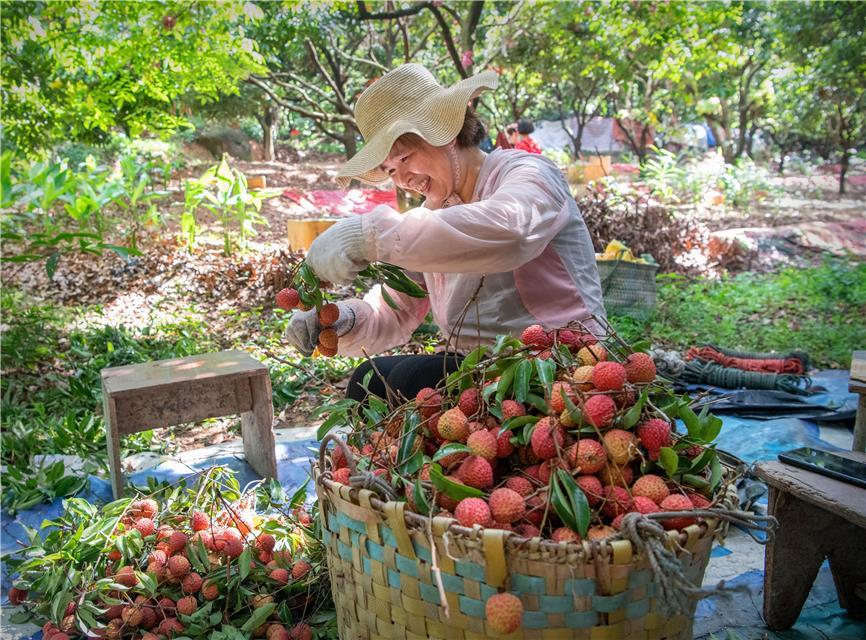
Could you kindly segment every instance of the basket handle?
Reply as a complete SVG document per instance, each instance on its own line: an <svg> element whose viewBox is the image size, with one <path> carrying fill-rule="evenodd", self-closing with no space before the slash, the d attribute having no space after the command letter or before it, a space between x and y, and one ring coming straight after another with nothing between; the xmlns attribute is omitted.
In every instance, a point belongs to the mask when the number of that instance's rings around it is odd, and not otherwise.
<svg viewBox="0 0 866 640"><path fill-rule="evenodd" d="M327 444L331 441L336 442L337 448L341 449L346 459L351 476L356 473L356 467L352 452L346 443L335 434L329 433L322 438L319 450L319 468L324 471L325 467L325 458L327 451Z"/></svg>

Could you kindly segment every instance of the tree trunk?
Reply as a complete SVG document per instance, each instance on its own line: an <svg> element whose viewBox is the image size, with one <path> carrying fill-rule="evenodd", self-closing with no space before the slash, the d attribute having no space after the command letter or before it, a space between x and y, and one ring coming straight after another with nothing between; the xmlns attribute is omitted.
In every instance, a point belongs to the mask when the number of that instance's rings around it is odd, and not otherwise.
<svg viewBox="0 0 866 640"><path fill-rule="evenodd" d="M265 107L262 115L259 120L263 132L262 139L262 145L263 159L266 161L272 161L276 159L275 150L275 143L279 121L279 107L269 102Z"/></svg>
<svg viewBox="0 0 866 640"><path fill-rule="evenodd" d="M357 130L352 124L345 123L342 139L347 160L354 156L357 151Z"/></svg>
<svg viewBox="0 0 866 640"><path fill-rule="evenodd" d="M846 176L849 166L849 158L850 154L847 146L843 150L840 162L839 186L838 193L842 195L846 194L845 187Z"/></svg>

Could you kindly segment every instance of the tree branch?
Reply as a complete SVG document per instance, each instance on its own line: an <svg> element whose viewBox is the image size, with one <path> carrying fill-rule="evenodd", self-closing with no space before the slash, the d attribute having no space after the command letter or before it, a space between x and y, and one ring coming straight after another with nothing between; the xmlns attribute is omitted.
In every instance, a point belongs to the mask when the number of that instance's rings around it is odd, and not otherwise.
<svg viewBox="0 0 866 640"><path fill-rule="evenodd" d="M462 64L460 55L456 49L450 29L446 21L437 7L430 3L430 10L434 15L441 28L446 47L457 70L462 79L466 79L468 76Z"/></svg>
<svg viewBox="0 0 866 640"><path fill-rule="evenodd" d="M366 2L357 1L358 11L358 19L363 20L394 19L420 13L423 9L433 7L433 2L421 2L401 10L370 13L366 6Z"/></svg>

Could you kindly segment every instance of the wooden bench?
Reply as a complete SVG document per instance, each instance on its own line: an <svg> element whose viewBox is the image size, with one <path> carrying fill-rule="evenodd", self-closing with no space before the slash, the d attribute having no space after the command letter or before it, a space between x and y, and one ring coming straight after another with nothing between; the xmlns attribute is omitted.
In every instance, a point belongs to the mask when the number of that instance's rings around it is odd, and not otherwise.
<svg viewBox="0 0 866 640"><path fill-rule="evenodd" d="M866 451L866 351L855 351L852 355L852 362L850 372L849 391L859 395L854 431L853 451Z"/></svg>
<svg viewBox="0 0 866 640"><path fill-rule="evenodd" d="M764 598L764 618L769 629L778 630L790 628L796 621L824 559L828 557L840 604L854 617L866 616L866 500L866 489L776 461L757 464L756 473L769 484L769 513L779 519L779 528L773 541L767 545L765 553ZM855 452L840 452L846 457L866 463L866 454Z"/></svg>
<svg viewBox="0 0 866 640"><path fill-rule="evenodd" d="M123 489L123 474L120 458L120 437L145 430L237 414L241 416L244 451L248 463L262 477L277 478L274 436L272 428L274 416L270 378L266 366L242 351L223 351L193 356L104 369L101 373L104 411L112 488L115 499L121 497Z"/></svg>

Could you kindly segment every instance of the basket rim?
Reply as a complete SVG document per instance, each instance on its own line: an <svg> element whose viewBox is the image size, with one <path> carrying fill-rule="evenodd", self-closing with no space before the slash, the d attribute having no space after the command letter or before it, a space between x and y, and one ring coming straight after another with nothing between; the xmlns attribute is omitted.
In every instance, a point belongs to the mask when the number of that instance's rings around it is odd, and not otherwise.
<svg viewBox="0 0 866 640"><path fill-rule="evenodd" d="M557 542L542 537L527 538L510 531L477 525L472 528L465 527L452 517L442 516L429 517L404 509L403 514L405 525L413 530L420 530L428 534L432 522L438 519L450 521L443 530L471 542L482 541L484 531L501 531L504 546L515 551L542 551L549 555L549 559L567 560L576 556L591 560L595 558L611 559L616 551L615 543L626 543L635 551L631 542L620 533L597 540L582 540L578 542ZM378 517L385 519L389 503L406 505L406 501L382 501L374 492L337 483L330 478L330 470L321 471L318 461L313 461L311 469L315 486L321 486L339 496L341 487L347 490L353 505L362 509L369 508L358 499L362 491L369 491L368 501L370 508ZM715 535L724 521L714 518L705 518L680 530L668 530L667 535L674 544L685 548L687 541ZM728 474L736 471L729 465L722 463ZM732 499L732 493L729 488L727 499Z"/></svg>

